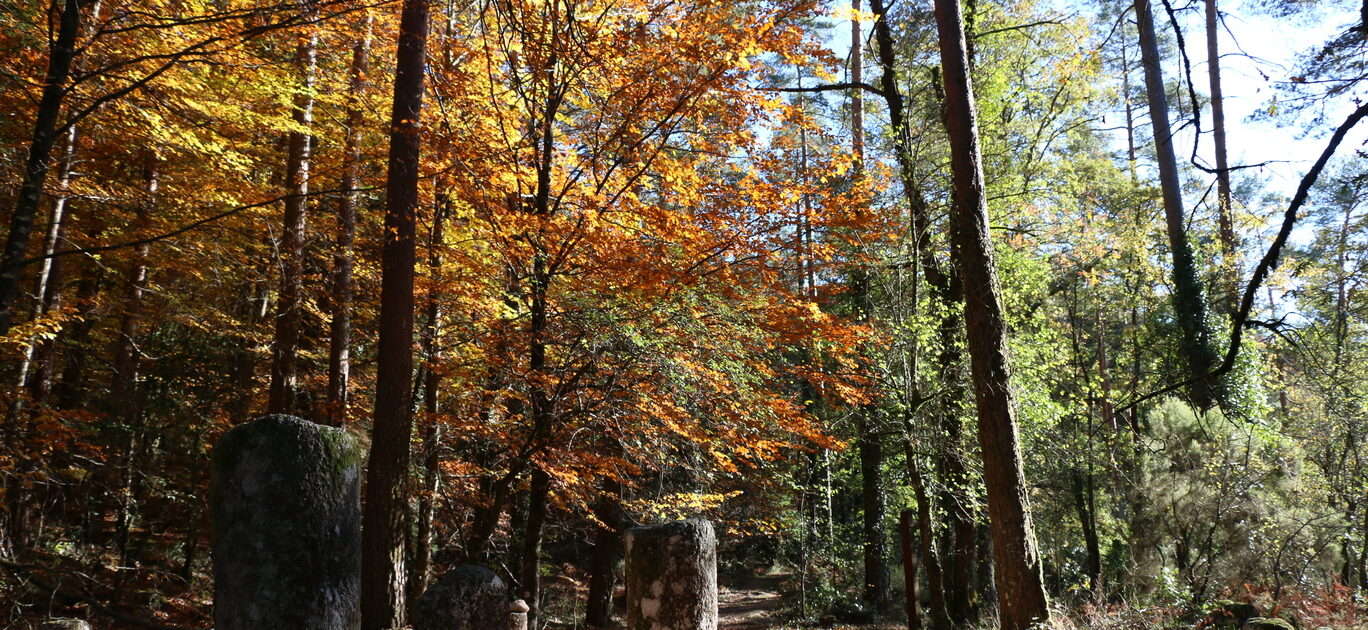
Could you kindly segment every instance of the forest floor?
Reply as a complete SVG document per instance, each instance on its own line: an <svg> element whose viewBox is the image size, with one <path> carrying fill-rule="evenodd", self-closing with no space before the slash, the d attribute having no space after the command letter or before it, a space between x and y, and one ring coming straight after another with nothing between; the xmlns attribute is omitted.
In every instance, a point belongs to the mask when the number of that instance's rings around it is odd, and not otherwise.
<svg viewBox="0 0 1368 630"><path fill-rule="evenodd" d="M719 585L719 630L746 630L826 628L841 630L858 627L864 630L895 630L905 627L900 624L873 624L857 626L834 624L824 624L816 626L799 626L783 620L784 604L781 592L783 583L793 577L789 574L780 573L727 579L722 579Z"/></svg>
<svg viewBox="0 0 1368 630"><path fill-rule="evenodd" d="M719 587L719 630L757 630L776 627L780 625L778 618L782 607L782 599L780 593L780 585L791 576L784 574L776 574L725 580Z"/></svg>

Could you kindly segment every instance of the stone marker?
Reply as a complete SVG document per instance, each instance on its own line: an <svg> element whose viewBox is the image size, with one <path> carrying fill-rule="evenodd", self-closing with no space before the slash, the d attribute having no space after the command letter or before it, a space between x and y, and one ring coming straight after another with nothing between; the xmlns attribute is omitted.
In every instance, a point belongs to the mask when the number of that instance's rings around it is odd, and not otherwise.
<svg viewBox="0 0 1368 630"><path fill-rule="evenodd" d="M462 565L451 570L423 593L416 603L412 621L414 630L509 630L511 616L507 588L494 572L484 566ZM526 619L525 610L523 616L524 624Z"/></svg>
<svg viewBox="0 0 1368 630"><path fill-rule="evenodd" d="M527 614L530 609L524 600L519 599L512 602L509 606L509 630L528 630L528 618Z"/></svg>
<svg viewBox="0 0 1368 630"><path fill-rule="evenodd" d="M41 623L38 630L91 630L90 624L83 620L71 618L52 618Z"/></svg>
<svg viewBox="0 0 1368 630"><path fill-rule="evenodd" d="M691 519L658 525L632 528L626 532L626 548L627 630L716 630L718 623L718 594L716 574L716 538L712 523L702 519Z"/></svg>
<svg viewBox="0 0 1368 630"><path fill-rule="evenodd" d="M293 416L271 415L237 426L225 434L214 447L211 496L213 518L214 614L215 630L352 630L359 627L360 545L360 452L351 436L343 429L323 426Z"/></svg>

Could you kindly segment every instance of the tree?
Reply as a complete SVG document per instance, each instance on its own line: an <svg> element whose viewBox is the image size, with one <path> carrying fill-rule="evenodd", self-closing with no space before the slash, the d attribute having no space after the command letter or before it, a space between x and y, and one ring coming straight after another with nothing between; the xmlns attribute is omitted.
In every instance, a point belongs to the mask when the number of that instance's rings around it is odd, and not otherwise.
<svg viewBox="0 0 1368 630"><path fill-rule="evenodd" d="M293 99L292 118L296 127L288 133L285 172L284 223L280 249L281 277L272 356L268 406L269 413L298 413L300 392L298 359L304 297L303 293L304 253L307 237L306 227L314 101L313 95L317 62L318 31L311 25L306 32L299 35L294 61L301 84ZM310 0L305 0L301 10L311 18L314 11Z"/></svg>
<svg viewBox="0 0 1368 630"><path fill-rule="evenodd" d="M1182 337L1182 355L1191 377L1196 379L1189 391L1195 405L1204 410L1220 402L1219 385L1207 376L1219 363L1208 322L1206 299L1188 238L1185 220L1186 215L1168 115L1168 107L1156 34L1149 0L1134 0L1135 13L1160 180L1166 229L1172 261L1172 305Z"/></svg>
<svg viewBox="0 0 1368 630"><path fill-rule="evenodd" d="M394 84L384 226L375 408L363 514L362 629L381 630L405 625L405 579L404 560L408 470L413 416L411 391L413 368L415 242L421 141L421 120L429 8L427 0L405 0L401 17Z"/></svg>
<svg viewBox="0 0 1368 630"><path fill-rule="evenodd" d="M979 440L984 462L984 474L993 539L1000 626L1005 630L1021 630L1050 619L1041 573L1041 562L1035 540L1021 459L1005 327L999 295L1000 290L989 231L972 82L970 78L965 36L958 0L939 0L935 3L945 92L945 122L950 137L955 188L957 254L965 288L965 316L979 424Z"/></svg>
<svg viewBox="0 0 1368 630"><path fill-rule="evenodd" d="M50 43L48 64L41 100L38 107L21 186L15 205L0 267L0 337L7 334L13 322L15 304L18 297L22 268L28 249L30 236L39 207L40 196L50 168L51 152L59 135L58 124L63 102L68 90L67 81L76 53L76 40L81 28L81 6L78 0L65 0L58 12L58 27L56 38Z"/></svg>

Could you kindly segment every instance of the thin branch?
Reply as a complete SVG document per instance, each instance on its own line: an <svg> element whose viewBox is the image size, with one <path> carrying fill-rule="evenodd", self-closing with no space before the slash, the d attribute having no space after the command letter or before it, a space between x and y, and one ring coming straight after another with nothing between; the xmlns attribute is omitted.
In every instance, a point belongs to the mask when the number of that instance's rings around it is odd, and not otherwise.
<svg viewBox="0 0 1368 630"><path fill-rule="evenodd" d="M56 251L51 253L26 259L20 263L21 267L48 259L77 254L88 254L115 250L153 243L178 236L208 224L249 210L268 206L295 196L290 194L251 204L236 207L187 224L166 232L153 236L114 244ZM310 197L345 192L341 189L331 189L310 192L300 196ZM373 191L380 187L351 188L355 192Z"/></svg>
<svg viewBox="0 0 1368 630"><path fill-rule="evenodd" d="M843 82L841 83L827 84L808 87L779 87L759 88L763 91L782 92L815 92L838 91L852 89L861 89L882 97L884 95L883 91L876 87L866 83Z"/></svg>
<svg viewBox="0 0 1368 630"><path fill-rule="evenodd" d="M978 39L990 35L1026 29L1044 25L1063 25L1064 21L1053 19L1043 20L1030 23L995 29L972 34L972 39Z"/></svg>

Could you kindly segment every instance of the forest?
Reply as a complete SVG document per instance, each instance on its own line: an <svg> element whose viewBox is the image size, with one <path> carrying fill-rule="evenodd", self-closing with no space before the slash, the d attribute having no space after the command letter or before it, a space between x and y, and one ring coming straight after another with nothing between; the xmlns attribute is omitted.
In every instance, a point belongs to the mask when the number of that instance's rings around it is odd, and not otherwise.
<svg viewBox="0 0 1368 630"><path fill-rule="evenodd" d="M672 628L639 623L629 579L632 531L698 517L716 529L714 619L672 630L807 629L1368 628L1368 123L1368 1L1325 0L0 0L0 428L0 628L500 628L424 622L423 595L475 564L524 602L530 630ZM237 432L274 413L298 417L343 459L356 517L356 563L339 625L230 621L228 588L276 588L270 579L229 579L223 489ZM274 542L351 562L305 536Z"/></svg>

